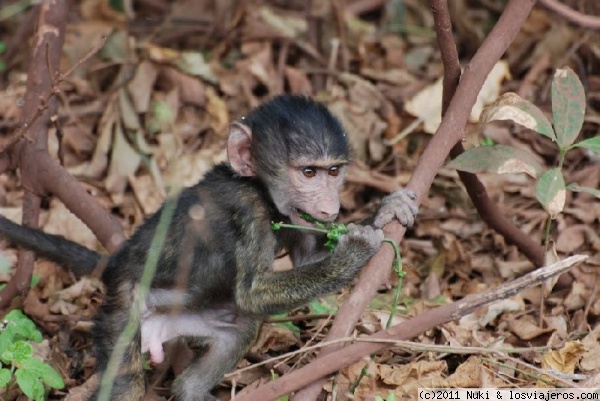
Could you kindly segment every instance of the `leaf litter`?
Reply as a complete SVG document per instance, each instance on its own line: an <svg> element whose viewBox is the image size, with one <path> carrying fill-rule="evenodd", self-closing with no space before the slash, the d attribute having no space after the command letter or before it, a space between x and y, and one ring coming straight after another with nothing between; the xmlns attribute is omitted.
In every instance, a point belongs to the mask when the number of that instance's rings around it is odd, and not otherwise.
<svg viewBox="0 0 600 401"><path fill-rule="evenodd" d="M104 207L118 217L127 234L158 208L168 192L197 182L212 165L225 160L226 127L268 97L284 92L308 94L327 104L348 129L355 159L341 197L343 222L360 220L374 212L379 197L405 184L440 117L430 110L442 98L429 94L442 72L427 2L409 2L404 21L420 29L399 34L388 31L398 17L380 6L357 14L360 1L350 1L340 14L328 1L314 1L307 21L304 2L255 1L246 9L231 2L187 1L161 2L137 11L127 30L125 14L112 8L108 0L88 0L72 7L79 21L69 22L62 65L74 65L103 35L110 35L105 47L62 86L59 114L60 137L54 135L54 152ZM555 376L543 376L544 369L562 373L574 381L592 378L598 367L600 302L597 287L600 258L600 202L591 193L557 193L549 203L556 214L552 227L553 248L559 258L575 253L589 253L590 259L547 289L533 288L414 338L415 343L430 350L401 344L343 369L323 390L341 397L352 387L357 400L394 393L397 399L412 399L418 387L532 387L554 382ZM397 322L436 306L490 288L534 268L513 246L481 222L453 169L442 168L421 208L418 223L401 244L406 274ZM600 53L598 34L569 25L543 8L536 8L507 54L485 104L496 101L500 94L516 91L542 55L549 55L551 67L535 77L526 98L551 121L550 91L554 70L566 64L583 65L587 74L587 110L580 139L597 136L600 88L600 68L593 55ZM37 261L34 275L40 279L25 300L24 309L45 332L46 341L61 345L45 357L59 367L70 389L89 379L94 362L89 346L91 319L102 299L102 286L90 279L78 280L47 261ZM282 361L269 359L313 345L325 336L335 309L347 297L347 290L324 300L290 313L290 323L266 323L255 346L239 368L263 361L267 365L229 376L217 394L227 400L233 382L253 387L312 359L315 350L297 353ZM528 168L510 165L506 175L479 175L499 210L540 243L544 236L546 213L537 203L533 179L517 172ZM553 168L557 155L549 140L511 122L495 122L478 131L476 115L465 132L468 142L478 144L485 138L526 151L532 158L530 165ZM453 14L458 48L465 61L471 56L504 3L493 0L476 5L458 5ZM24 93L29 46L20 46L19 57L3 75L0 100L1 131L8 135L17 125L22 109L17 106ZM102 249L90 232L57 201L45 203L40 222L45 231L61 234L94 249ZM600 163L584 148L567 157L563 170L564 182L600 189ZM390 272L389 288L382 288L354 332L358 337L384 328L397 278ZM1 215L17 218L24 196L17 175L0 176ZM5 32L14 32L29 10L0 23ZM165 397L173 376L167 375L153 390L154 399ZM317 40L310 39L313 21L322 21L323 30ZM457 352L469 347L495 349L499 354ZM14 265L16 252L4 246L2 253ZM61 399L64 393L52 392L49 399ZM506 353L534 346L530 352ZM185 350L174 349L175 357L185 355ZM339 35L339 23L344 24L344 35ZM580 121L560 123L579 126ZM419 117L424 123L411 126Z"/></svg>

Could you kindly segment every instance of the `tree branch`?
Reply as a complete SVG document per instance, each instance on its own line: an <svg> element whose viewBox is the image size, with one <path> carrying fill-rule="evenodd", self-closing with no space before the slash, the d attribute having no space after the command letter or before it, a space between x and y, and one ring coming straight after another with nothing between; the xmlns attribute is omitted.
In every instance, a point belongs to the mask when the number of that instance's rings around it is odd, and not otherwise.
<svg viewBox="0 0 600 401"><path fill-rule="evenodd" d="M568 20L584 28L595 29L600 29L600 17L592 16L583 14L555 0L540 0L541 4Z"/></svg>
<svg viewBox="0 0 600 401"><path fill-rule="evenodd" d="M499 20L465 70L456 92L437 131L424 151L406 188L415 190L420 201L428 191L437 172L447 157L451 148L461 140L471 110L479 92L487 76L495 64L502 56L519 31L534 5L536 0L510 0ZM389 271L385 266L390 266L393 258L393 251L390 245L384 245L363 270L351 296L342 307L335 320L326 341L349 335L367 305L378 289L387 279ZM313 384L310 388L300 392L294 397L294 401L313 401L325 383L321 381ZM400 242L406 230L398 223L390 223L384 230L386 236ZM320 363L321 359L337 347L327 347L311 365Z"/></svg>

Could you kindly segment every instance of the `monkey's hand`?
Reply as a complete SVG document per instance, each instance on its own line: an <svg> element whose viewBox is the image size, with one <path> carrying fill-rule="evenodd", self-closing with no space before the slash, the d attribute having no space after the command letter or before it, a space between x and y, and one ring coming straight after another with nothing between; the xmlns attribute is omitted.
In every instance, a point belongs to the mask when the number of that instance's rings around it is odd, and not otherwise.
<svg viewBox="0 0 600 401"><path fill-rule="evenodd" d="M415 218L418 213L418 203L416 202L417 196L415 192L407 189L400 189L385 197L384 198L375 218L374 223L375 227L380 228L391 222L392 220L397 219L403 226L410 227L414 224Z"/></svg>
<svg viewBox="0 0 600 401"><path fill-rule="evenodd" d="M379 249L384 238L383 230L369 226L365 226L353 224L348 224L348 234L340 236L332 258L342 265L346 266L346 272L351 275L350 280L360 269Z"/></svg>

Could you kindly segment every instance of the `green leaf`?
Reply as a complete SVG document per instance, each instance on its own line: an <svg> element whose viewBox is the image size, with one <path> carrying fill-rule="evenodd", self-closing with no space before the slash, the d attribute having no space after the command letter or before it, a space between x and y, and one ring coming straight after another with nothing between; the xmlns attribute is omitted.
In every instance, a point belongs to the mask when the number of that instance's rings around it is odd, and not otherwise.
<svg viewBox="0 0 600 401"><path fill-rule="evenodd" d="M571 191L576 192L588 193L595 196L596 197L600 198L600 189L596 189L587 187L582 187L577 184L573 183L574 184L568 184L567 189Z"/></svg>
<svg viewBox="0 0 600 401"><path fill-rule="evenodd" d="M563 210L566 197L566 186L560 169L556 168L547 171L541 175L535 189L535 195L546 211L550 214L551 218L555 218Z"/></svg>
<svg viewBox="0 0 600 401"><path fill-rule="evenodd" d="M485 108L480 119L480 127L490 122L495 121L511 120L518 124L535 131L556 141L556 136L554 131L550 122L543 112L532 103L522 98L514 93L510 92L504 94L494 102Z"/></svg>
<svg viewBox="0 0 600 401"><path fill-rule="evenodd" d="M584 89L577 75L569 68L557 69L554 75L551 88L553 121L558 143L562 148L567 147L573 143L579 134L583 124L586 104L585 94Z"/></svg>
<svg viewBox="0 0 600 401"><path fill-rule="evenodd" d="M24 363L33 356L33 349L32 345L27 342L23 341L16 341L13 345L9 346L7 352L12 354L11 360L13 360L16 364L20 365Z"/></svg>
<svg viewBox="0 0 600 401"><path fill-rule="evenodd" d="M8 385L11 381L12 377L11 371L8 369L3 368L1 369L0 370L0 387L4 387Z"/></svg>
<svg viewBox="0 0 600 401"><path fill-rule="evenodd" d="M492 146L478 147L467 150L446 165L446 167L468 172L473 173L477 173L490 172L499 174L512 173L526 173L535 178L539 176L543 170L532 155L525 151L504 145L494 145Z"/></svg>
<svg viewBox="0 0 600 401"><path fill-rule="evenodd" d="M600 153L600 136L596 136L579 142L574 144L573 146L575 147L579 147L587 149L597 153Z"/></svg>
<svg viewBox="0 0 600 401"><path fill-rule="evenodd" d="M61 376L53 367L48 364L44 363L43 365L43 369L41 377L42 381L48 386L55 389L62 389L65 385L63 380Z"/></svg>
<svg viewBox="0 0 600 401"><path fill-rule="evenodd" d="M17 309L16 309L9 312L5 317L5 321L9 322L8 327L4 330L9 332L13 337L13 341L22 339L27 340L32 340L35 342L42 342L42 337L41 333L37 328L34 322L27 316ZM2 350L1 345L0 350Z"/></svg>
<svg viewBox="0 0 600 401"><path fill-rule="evenodd" d="M39 401L43 401L44 397L44 388L39 378L33 373L26 370L21 369L17 369L15 373L16 380L19 387L26 396L34 400Z"/></svg>

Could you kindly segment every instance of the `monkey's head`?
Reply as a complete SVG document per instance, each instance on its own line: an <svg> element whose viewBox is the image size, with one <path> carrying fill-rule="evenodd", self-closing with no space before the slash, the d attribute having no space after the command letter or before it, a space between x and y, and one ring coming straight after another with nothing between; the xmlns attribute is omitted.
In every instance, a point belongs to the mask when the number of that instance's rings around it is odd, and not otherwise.
<svg viewBox="0 0 600 401"><path fill-rule="evenodd" d="M240 122L233 123L230 128L228 144L228 158L234 171L241 176L256 177L262 181L268 189L279 212L289 217L294 224L310 225L299 215L304 212L321 221L333 221L338 215L340 206L339 191L343 183L345 170L350 158L350 151L346 134L340 123L325 106L302 96L283 95L270 100L254 110Z"/></svg>

